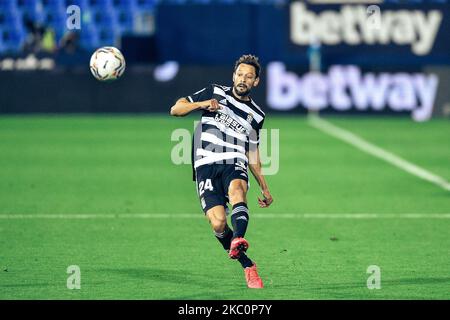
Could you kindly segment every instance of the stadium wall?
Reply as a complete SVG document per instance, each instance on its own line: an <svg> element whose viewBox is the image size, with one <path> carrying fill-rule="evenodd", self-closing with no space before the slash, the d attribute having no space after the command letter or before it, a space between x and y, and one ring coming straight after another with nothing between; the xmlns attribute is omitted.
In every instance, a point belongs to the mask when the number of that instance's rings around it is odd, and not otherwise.
<svg viewBox="0 0 450 320"><path fill-rule="evenodd" d="M427 120L432 116L449 116L447 110L450 103L448 84L450 77L450 67L438 66L419 68L362 68L356 65L333 65L323 72L311 72L305 68L287 65L282 62L273 61L263 69L261 85L253 92L254 99L270 114L303 114L310 110L333 114L405 115L419 121ZM177 98L196 92L211 83L231 85L232 67L180 66L176 63L171 62L156 66L131 66L119 81L104 83L95 80L86 68L67 71L57 69L50 71L0 71L0 113L9 114L32 113L138 113L167 112Z"/></svg>

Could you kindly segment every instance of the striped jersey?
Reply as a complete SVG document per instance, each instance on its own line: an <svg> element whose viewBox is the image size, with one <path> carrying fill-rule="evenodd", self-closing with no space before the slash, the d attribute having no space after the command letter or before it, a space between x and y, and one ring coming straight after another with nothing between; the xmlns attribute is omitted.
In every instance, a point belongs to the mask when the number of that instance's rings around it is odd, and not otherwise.
<svg viewBox="0 0 450 320"><path fill-rule="evenodd" d="M252 99L245 101L234 95L230 87L213 84L185 98L191 102L197 102L212 99L216 99L222 108L214 112L203 110L200 122L195 131L193 145L193 166L195 169L203 165L215 163L228 164L242 163L243 162L248 163L246 152L255 148L259 145L259 133L265 118L265 114L257 104Z"/></svg>

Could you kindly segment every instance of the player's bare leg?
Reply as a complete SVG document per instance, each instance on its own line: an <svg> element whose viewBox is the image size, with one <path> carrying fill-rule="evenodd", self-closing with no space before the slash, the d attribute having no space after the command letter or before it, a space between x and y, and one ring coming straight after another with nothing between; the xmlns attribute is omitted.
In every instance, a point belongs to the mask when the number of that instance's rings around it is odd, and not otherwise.
<svg viewBox="0 0 450 320"><path fill-rule="evenodd" d="M211 208L207 211L206 216L207 217L215 235L215 236L222 245L225 250L229 252L233 235L233 230L230 229L227 223L227 219L225 209L223 205L219 205Z"/></svg>
<svg viewBox="0 0 450 320"><path fill-rule="evenodd" d="M223 233L225 231L227 224L227 219L225 209L223 206L219 205L213 207L207 211L206 215L212 227L213 231L217 234Z"/></svg>
<svg viewBox="0 0 450 320"><path fill-rule="evenodd" d="M234 231L233 240L232 238L229 254L231 258L238 259L241 263L243 265L247 284L249 288L263 288L263 283L258 274L256 264L247 257L244 252L248 249L249 245L247 241L244 237L249 220L248 209L246 202L247 186L247 181L240 179L233 179L229 185L228 194L230 202L233 207L231 218Z"/></svg>
<svg viewBox="0 0 450 320"><path fill-rule="evenodd" d="M227 223L227 219L225 209L223 206L219 205L220 206L215 206L208 210L206 214L210 224L216 237L221 244L228 253L230 252L230 248L234 233L229 227Z"/></svg>

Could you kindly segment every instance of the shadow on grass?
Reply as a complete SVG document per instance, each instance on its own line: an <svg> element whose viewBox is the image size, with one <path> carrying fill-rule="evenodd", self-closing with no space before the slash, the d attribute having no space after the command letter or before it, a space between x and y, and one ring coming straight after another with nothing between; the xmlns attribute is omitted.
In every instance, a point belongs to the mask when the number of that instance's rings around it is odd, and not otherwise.
<svg viewBox="0 0 450 320"><path fill-rule="evenodd" d="M233 282L232 279L219 279L213 276L211 270L207 269L203 272L196 273L188 272L184 270L175 269L143 268L124 268L114 269L110 268L98 269L97 271L104 273L116 274L130 278L139 279L144 282L149 281L161 288L161 299L178 299L182 300L189 299L224 299L224 295L214 291L215 288L220 288L220 291L226 292L228 294L231 290L236 289L236 285L233 286ZM183 286L187 286L186 291L194 291L197 293L177 296L174 292L169 298L164 298L162 288L166 288L167 283L179 286L180 294L184 291ZM197 288L192 288L192 286L199 287ZM229 285L223 284L228 282ZM244 284L241 285L245 288Z"/></svg>
<svg viewBox="0 0 450 320"><path fill-rule="evenodd" d="M381 288L400 286L407 285L421 285L446 284L450 284L450 277L444 277L424 278L419 278L411 278L399 279L385 280L381 279ZM339 283L317 287L307 287L308 290L330 290L334 289L339 290L343 289L366 288L368 287L364 279L363 281L359 282L345 283Z"/></svg>
<svg viewBox="0 0 450 320"><path fill-rule="evenodd" d="M56 285L53 283L20 283L14 284L14 283L12 284L1 284L0 287L5 288L38 288L49 287L53 287Z"/></svg>

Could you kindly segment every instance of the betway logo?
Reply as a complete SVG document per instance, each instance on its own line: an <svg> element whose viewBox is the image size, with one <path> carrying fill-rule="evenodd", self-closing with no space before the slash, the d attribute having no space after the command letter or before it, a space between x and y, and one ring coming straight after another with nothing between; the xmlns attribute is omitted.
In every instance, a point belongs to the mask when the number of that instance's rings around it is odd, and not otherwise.
<svg viewBox="0 0 450 320"><path fill-rule="evenodd" d="M376 13L378 17L368 15L366 6L356 6L346 5L342 6L340 12L332 10L325 10L317 14L308 10L302 2L292 2L290 9L290 35L292 43L300 45L308 45L314 38L326 45L337 45L343 43L350 45L369 44L377 44L386 45L392 43L399 45L411 45L411 51L417 55L427 55L433 47L442 19L442 13L438 10L432 10L427 13L420 10L382 10ZM374 19L379 19L376 28L373 23Z"/></svg>
<svg viewBox="0 0 450 320"><path fill-rule="evenodd" d="M337 65L330 67L327 74L312 72L299 76L293 72L287 71L285 65L280 62L273 62L268 65L267 74L267 101L270 108L278 110L289 110L301 105L310 110L319 110L329 107L339 111L344 111L354 109L358 111L374 110L381 111L387 108L396 111L411 111L413 119L417 121L428 120L431 116L438 85L438 77L434 74L428 74L418 73L410 74L402 72L396 73L383 72L378 74L370 73L361 74L361 70L356 66L351 65L345 66Z"/></svg>

